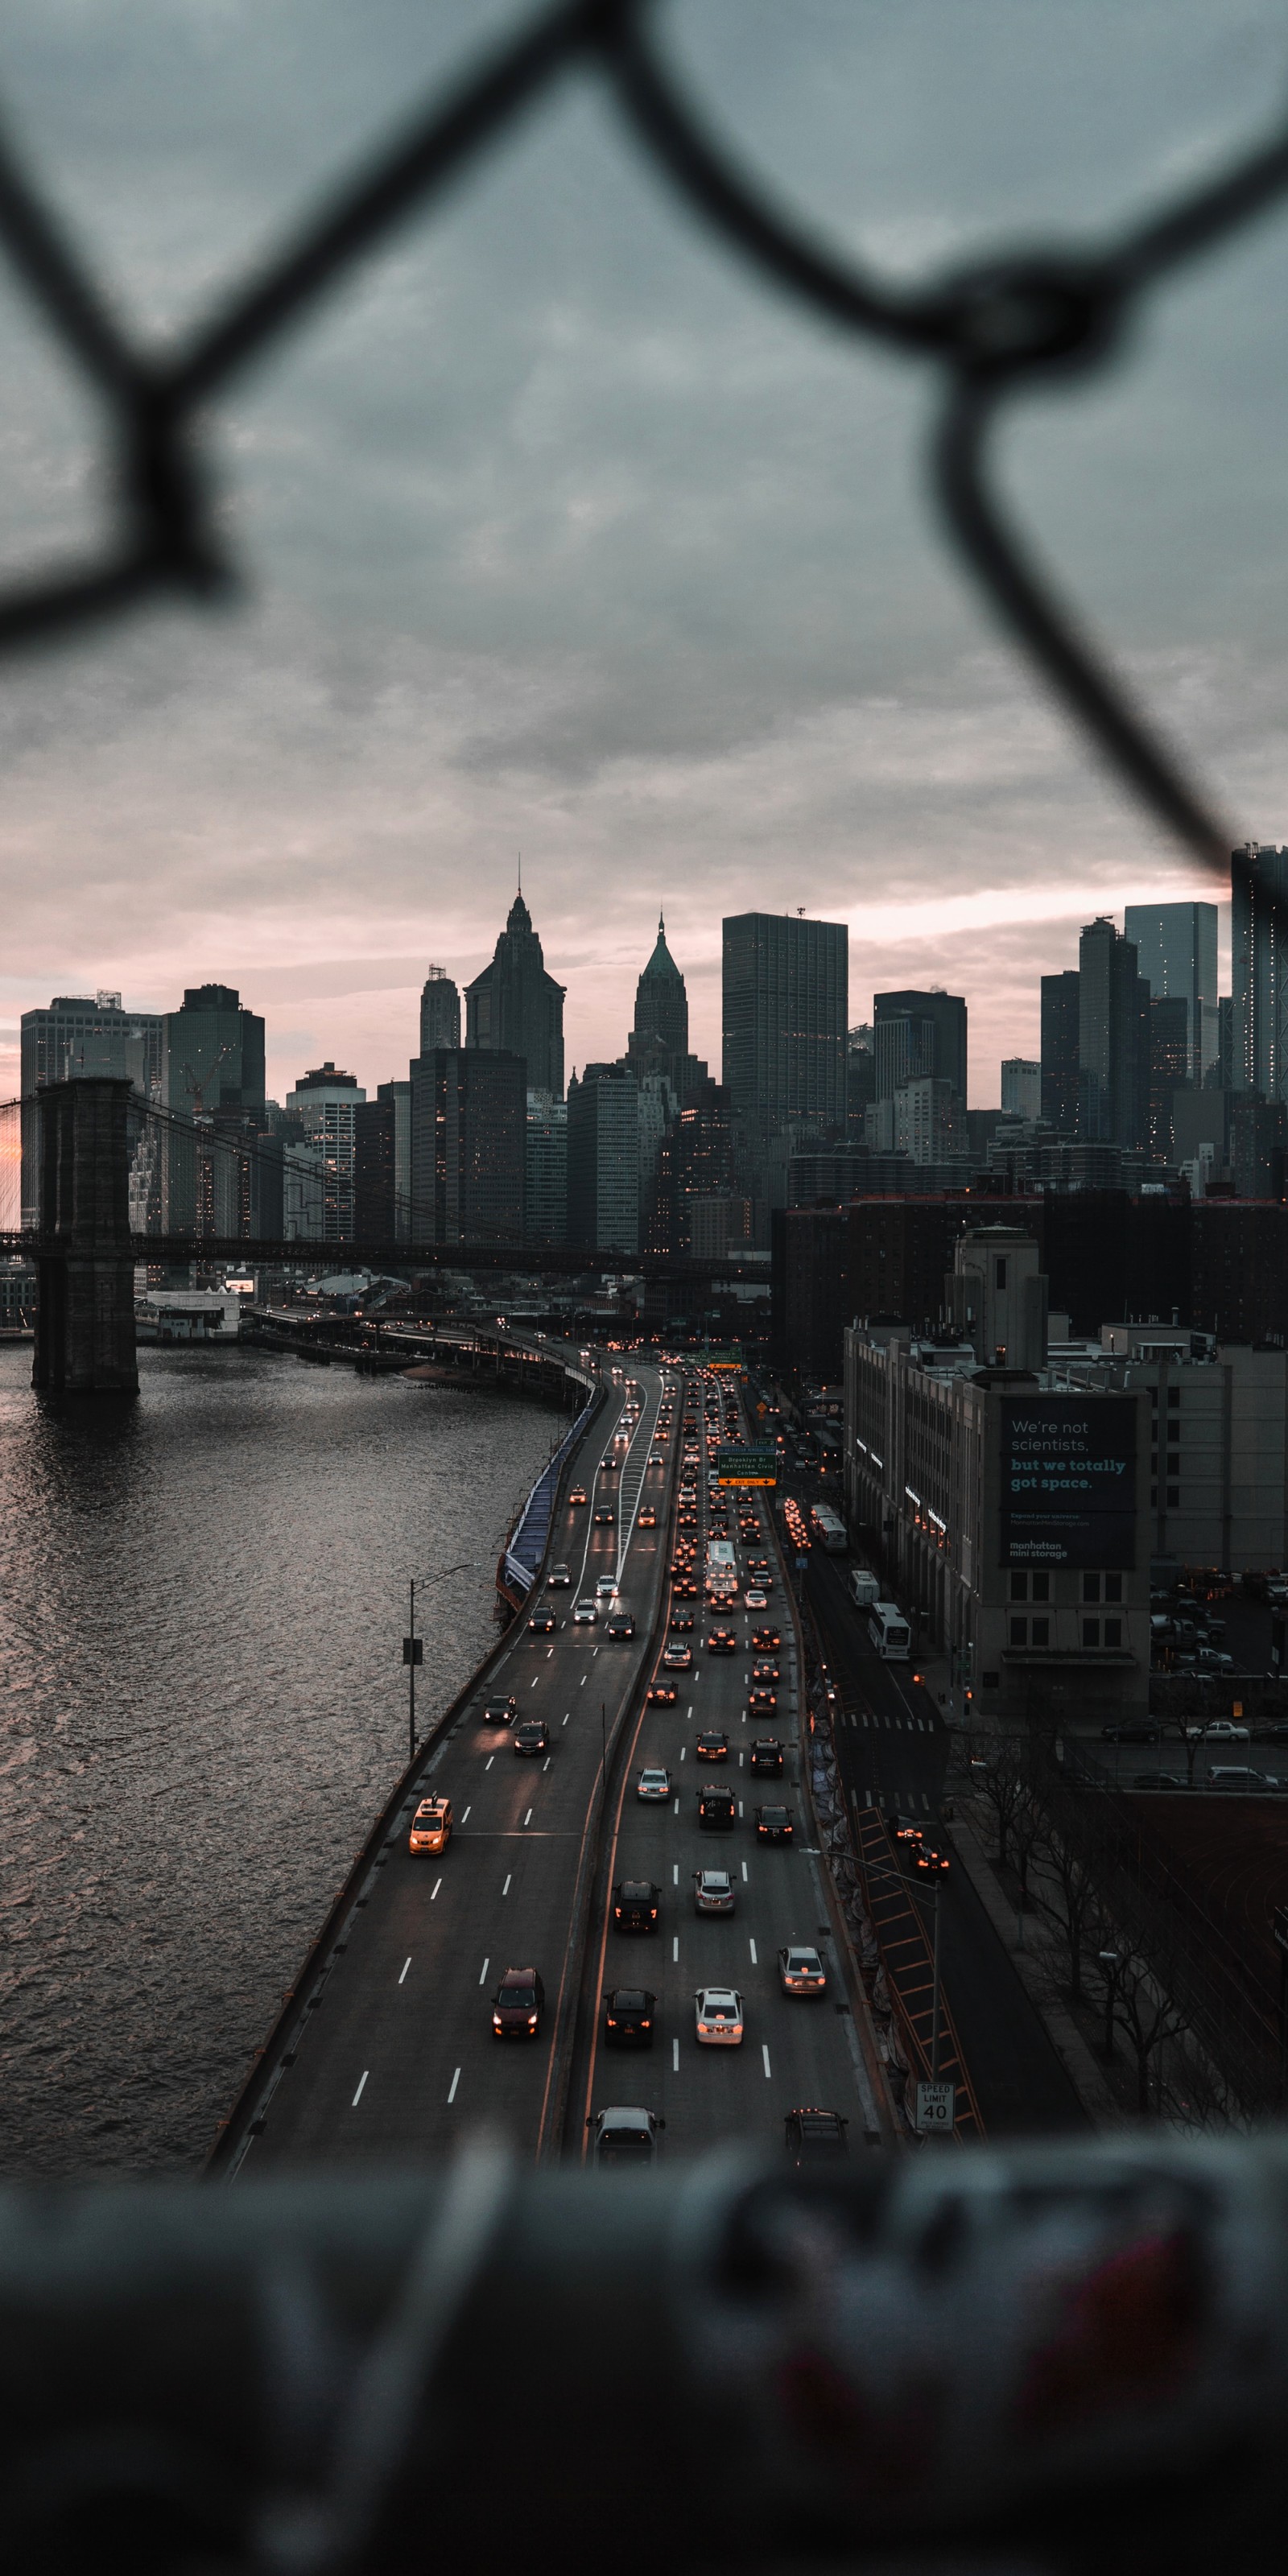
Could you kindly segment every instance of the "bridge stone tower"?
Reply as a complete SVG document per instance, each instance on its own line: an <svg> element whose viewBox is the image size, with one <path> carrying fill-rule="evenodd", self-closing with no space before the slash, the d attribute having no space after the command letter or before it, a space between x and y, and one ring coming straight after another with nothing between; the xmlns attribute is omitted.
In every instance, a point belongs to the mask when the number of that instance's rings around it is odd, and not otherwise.
<svg viewBox="0 0 1288 2576"><path fill-rule="evenodd" d="M49 1085L38 1093L40 1172L38 1256L39 1300L33 1385L59 1392L138 1392L134 1316L134 1270L129 1217L129 1144L127 1118L132 1085L124 1078L90 1078Z"/></svg>

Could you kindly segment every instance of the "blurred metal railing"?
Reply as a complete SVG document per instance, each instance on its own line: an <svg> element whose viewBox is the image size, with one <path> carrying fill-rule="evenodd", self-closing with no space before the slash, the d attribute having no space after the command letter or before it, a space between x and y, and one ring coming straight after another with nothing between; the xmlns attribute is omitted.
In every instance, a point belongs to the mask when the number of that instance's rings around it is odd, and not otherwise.
<svg viewBox="0 0 1288 2576"><path fill-rule="evenodd" d="M993 438L1002 411L1027 388L1082 376L1117 359L1140 300L1274 206L1288 190L1288 121L1281 117L1229 162L1118 230L1065 246L1024 245L902 287L820 237L751 173L686 93L655 32L659 0L556 0L435 93L369 163L337 183L257 273L241 279L175 354L148 351L120 326L88 260L73 248L12 138L0 138L0 239L66 355L95 390L113 439L114 526L100 555L0 591L0 651L115 613L169 589L199 600L227 590L234 578L211 466L198 436L201 414L411 212L425 210L569 73L588 70L603 79L637 141L697 217L802 308L834 327L924 358L938 369L944 394L930 460L931 480L949 536L1001 619L1109 765L1162 825L1223 876L1236 840L1085 630L1005 509L991 470Z"/></svg>

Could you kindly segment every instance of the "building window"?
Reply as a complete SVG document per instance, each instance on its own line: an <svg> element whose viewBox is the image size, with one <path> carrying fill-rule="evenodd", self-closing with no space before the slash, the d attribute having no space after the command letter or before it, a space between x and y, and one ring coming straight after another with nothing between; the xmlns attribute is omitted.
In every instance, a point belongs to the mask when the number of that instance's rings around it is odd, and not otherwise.
<svg viewBox="0 0 1288 2576"><path fill-rule="evenodd" d="M1027 1620L1022 1617L1012 1617L1010 1624L1010 1642L1013 1647L1024 1647L1027 1641Z"/></svg>
<svg viewBox="0 0 1288 2576"><path fill-rule="evenodd" d="M1098 1572L1086 1572L1083 1577L1082 1599L1086 1603L1098 1603L1101 1598L1101 1578Z"/></svg>
<svg viewBox="0 0 1288 2576"><path fill-rule="evenodd" d="M1100 1644L1100 1622L1098 1618L1085 1618L1083 1622L1083 1648L1098 1648Z"/></svg>
<svg viewBox="0 0 1288 2576"><path fill-rule="evenodd" d="M1167 1485L1167 1508L1172 1509L1178 1509L1180 1505L1179 1485Z"/></svg>
<svg viewBox="0 0 1288 2576"><path fill-rule="evenodd" d="M1180 1390L1178 1386L1169 1387L1167 1399L1169 1409L1179 1409L1180 1403Z"/></svg>
<svg viewBox="0 0 1288 2576"><path fill-rule="evenodd" d="M1050 1575L1045 1572L1035 1572L1032 1577L1032 1599L1036 1602L1040 1601L1045 1602L1050 1599Z"/></svg>
<svg viewBox="0 0 1288 2576"><path fill-rule="evenodd" d="M1012 1572L1010 1579L1010 1597L1013 1602L1022 1602L1028 1600L1028 1575L1023 1572Z"/></svg>
<svg viewBox="0 0 1288 2576"><path fill-rule="evenodd" d="M1120 1619L1107 1618L1104 1623L1104 1643L1107 1648L1120 1648L1122 1644L1122 1623Z"/></svg>
<svg viewBox="0 0 1288 2576"><path fill-rule="evenodd" d="M1123 1598L1122 1577L1120 1573L1106 1573L1104 1579L1104 1599L1106 1603L1121 1603Z"/></svg>
<svg viewBox="0 0 1288 2576"><path fill-rule="evenodd" d="M1035 1617L1032 1622L1031 1640L1034 1647L1043 1648L1049 1646L1049 1619L1045 1617Z"/></svg>
<svg viewBox="0 0 1288 2576"><path fill-rule="evenodd" d="M997 1291L1005 1291L1007 1283L1007 1264L1005 1259L998 1258L996 1262L995 1269L995 1283Z"/></svg>
<svg viewBox="0 0 1288 2576"><path fill-rule="evenodd" d="M1168 1476L1178 1476L1180 1464L1178 1449L1168 1449L1166 1459L1166 1472Z"/></svg>
<svg viewBox="0 0 1288 2576"><path fill-rule="evenodd" d="M1156 1485L1151 1487L1150 1496L1150 1500L1151 1508L1156 1508L1158 1503L1158 1490Z"/></svg>

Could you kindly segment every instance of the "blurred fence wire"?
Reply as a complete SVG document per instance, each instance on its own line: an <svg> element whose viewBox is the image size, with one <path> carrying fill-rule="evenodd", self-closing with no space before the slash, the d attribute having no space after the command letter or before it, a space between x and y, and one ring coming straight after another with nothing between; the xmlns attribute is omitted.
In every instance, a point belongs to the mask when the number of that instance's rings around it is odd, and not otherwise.
<svg viewBox="0 0 1288 2576"><path fill-rule="evenodd" d="M687 93L654 30L659 0L556 0L438 89L369 164L344 177L259 272L242 280L176 354L152 354L126 337L87 262L72 246L14 143L0 132L0 239L50 327L103 406L112 446L113 526L98 557L0 590L0 649L13 650L176 589L200 600L228 590L234 578L210 464L199 435L203 411L406 217L429 206L567 75L586 69L604 80L638 143L697 218L802 307L838 328L924 358L940 372L942 400L929 461L931 483L950 537L995 610L1122 783L1206 865L1227 876L1234 836L1065 600L1007 512L991 469L997 420L1025 388L1085 374L1116 359L1138 301L1198 255L1215 249L1288 193L1288 119L1282 119L1242 153L1107 240L1061 250L1026 246L901 287L821 238L753 176Z"/></svg>

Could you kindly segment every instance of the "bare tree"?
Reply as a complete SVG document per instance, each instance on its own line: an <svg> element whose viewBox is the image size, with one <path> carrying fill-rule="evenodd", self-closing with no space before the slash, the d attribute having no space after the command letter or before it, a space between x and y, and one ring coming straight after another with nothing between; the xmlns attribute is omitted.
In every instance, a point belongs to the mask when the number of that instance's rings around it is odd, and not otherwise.
<svg viewBox="0 0 1288 2576"><path fill-rule="evenodd" d="M1073 2003L1081 2002L1083 1991L1083 1966L1099 1911L1095 1881L1087 1856L1055 1817L1043 1816L1036 1847L1049 1875L1048 1888L1042 1901L1058 1925L1068 1969L1068 1992Z"/></svg>
<svg viewBox="0 0 1288 2576"><path fill-rule="evenodd" d="M1161 2052L1188 2030L1187 2018L1170 1992L1169 1983L1127 1936L1104 1941L1105 1922L1100 1916L1100 1929L1092 1937L1103 1945L1095 1954L1113 2027L1123 2033L1135 2061L1139 2113L1147 2118L1155 2108L1151 2090L1151 2071ZM1108 1954L1114 1958L1112 1970L1103 1965Z"/></svg>
<svg viewBox="0 0 1288 2576"><path fill-rule="evenodd" d="M997 1843L996 1864L1000 1869L1008 1866L1010 1845L1018 1819L1032 1795L1014 1740L987 1736L973 1741L968 1765L967 1784L972 1795L981 1799L989 1814Z"/></svg>

